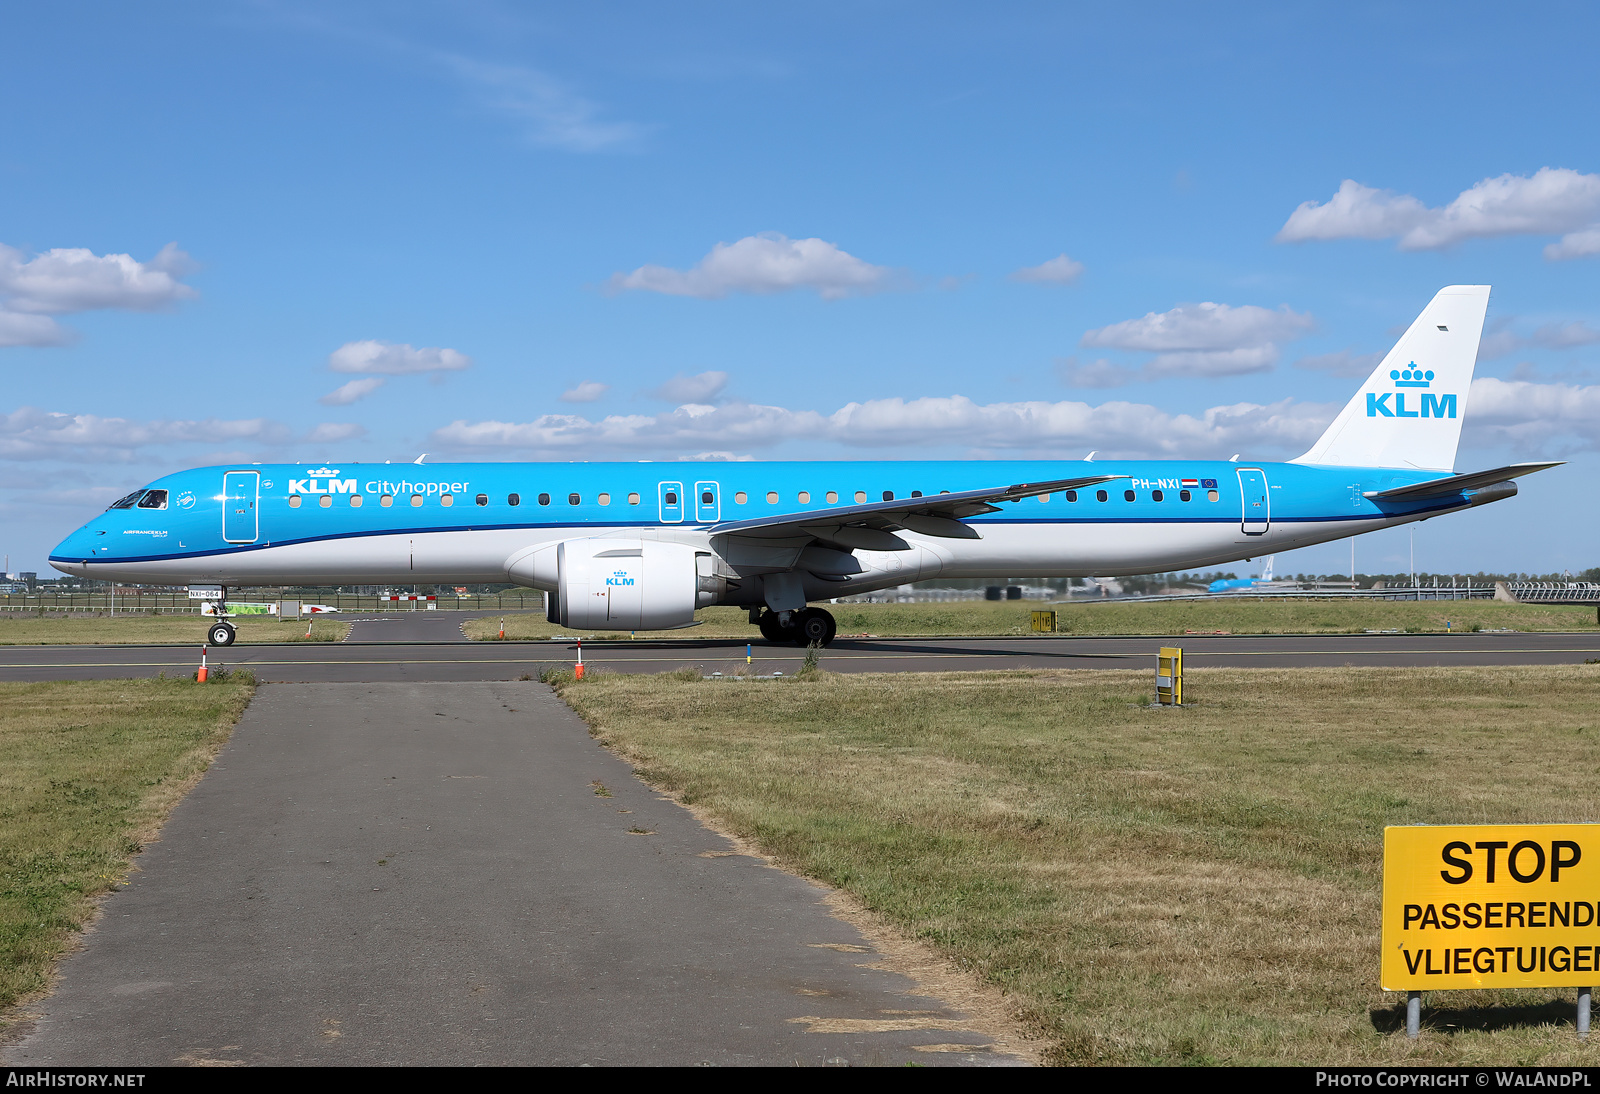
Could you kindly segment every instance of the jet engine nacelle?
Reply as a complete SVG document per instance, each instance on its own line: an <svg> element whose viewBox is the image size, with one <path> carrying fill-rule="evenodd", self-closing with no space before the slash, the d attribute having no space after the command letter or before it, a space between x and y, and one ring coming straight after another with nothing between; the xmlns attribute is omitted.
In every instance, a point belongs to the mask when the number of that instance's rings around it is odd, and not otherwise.
<svg viewBox="0 0 1600 1094"><path fill-rule="evenodd" d="M710 600L701 596L696 554L705 554L689 544L607 538L565 540L557 546L557 587L552 616L562 626L577 629L648 630L674 629L691 625L698 605Z"/></svg>

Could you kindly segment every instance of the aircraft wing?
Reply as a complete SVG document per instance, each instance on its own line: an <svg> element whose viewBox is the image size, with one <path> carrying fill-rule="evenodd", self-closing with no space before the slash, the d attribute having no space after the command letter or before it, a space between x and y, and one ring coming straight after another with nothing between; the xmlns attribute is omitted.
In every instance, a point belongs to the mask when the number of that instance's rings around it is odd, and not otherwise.
<svg viewBox="0 0 1600 1094"><path fill-rule="evenodd" d="M1485 471L1451 476L1383 491L1368 491L1363 496L1373 500L1413 501L1446 496L1466 490L1473 490L1509 481L1517 477L1562 465L1563 461L1516 464Z"/></svg>
<svg viewBox="0 0 1600 1094"><path fill-rule="evenodd" d="M715 524L706 529L712 535L731 534L758 539L804 537L870 550L906 550L910 545L892 533L907 529L921 534L944 538L981 539L977 530L960 522L964 518L1000 511L996 504L1086 487L1131 476L1125 475L1099 475L964 491L828 508L824 510L781 514Z"/></svg>

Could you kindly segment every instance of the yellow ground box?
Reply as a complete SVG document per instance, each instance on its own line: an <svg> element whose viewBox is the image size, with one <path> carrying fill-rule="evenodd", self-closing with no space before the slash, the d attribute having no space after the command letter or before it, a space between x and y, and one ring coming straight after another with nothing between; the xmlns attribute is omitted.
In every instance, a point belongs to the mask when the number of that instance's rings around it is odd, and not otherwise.
<svg viewBox="0 0 1600 1094"><path fill-rule="evenodd" d="M1381 986L1388 990L1592 986L1600 979L1600 824L1553 824L1543 825L1391 826L1384 831Z"/></svg>

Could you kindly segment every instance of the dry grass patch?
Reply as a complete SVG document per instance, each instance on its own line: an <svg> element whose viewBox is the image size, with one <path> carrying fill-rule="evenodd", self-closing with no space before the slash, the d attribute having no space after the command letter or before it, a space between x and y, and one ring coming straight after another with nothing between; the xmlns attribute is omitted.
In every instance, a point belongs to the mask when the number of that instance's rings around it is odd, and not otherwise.
<svg viewBox="0 0 1600 1094"><path fill-rule="evenodd" d="M1186 710L1148 709L1149 674L1089 671L821 676L814 680L738 686L669 676L603 675L557 686L602 740L638 765L642 776L693 804L785 865L846 890L869 910L1004 991L1056 1062L1414 1063L1600 1062L1600 1049L1576 1043L1569 992L1444 993L1429 1003L1437 1025L1415 1046L1393 1033L1401 998L1377 990L1381 829L1386 824L1600 820L1600 668L1191 670Z"/></svg>
<svg viewBox="0 0 1600 1094"><path fill-rule="evenodd" d="M159 615L125 613L114 616L0 615L0 645L117 645L176 644L200 646L205 642L210 617L183 614ZM234 617L238 645L306 641L306 622L264 617ZM350 624L323 618L312 618L312 641L341 641L348 633Z"/></svg>
<svg viewBox="0 0 1600 1094"><path fill-rule="evenodd" d="M253 689L247 679L233 673L225 683L203 685L168 679L0 684L0 880L0 1009L45 988L52 967L95 911L96 899L126 878L131 856L153 837L169 811L206 769L247 703Z"/></svg>

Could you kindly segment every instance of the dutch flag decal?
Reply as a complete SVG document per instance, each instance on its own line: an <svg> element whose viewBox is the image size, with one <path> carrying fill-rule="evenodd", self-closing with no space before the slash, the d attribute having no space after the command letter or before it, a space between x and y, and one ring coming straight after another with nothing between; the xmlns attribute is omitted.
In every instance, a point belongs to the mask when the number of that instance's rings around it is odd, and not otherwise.
<svg viewBox="0 0 1600 1094"><path fill-rule="evenodd" d="M1181 480L1181 486L1185 488L1196 488L1200 485L1198 479L1185 478Z"/></svg>

